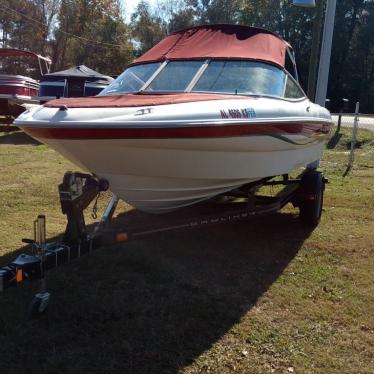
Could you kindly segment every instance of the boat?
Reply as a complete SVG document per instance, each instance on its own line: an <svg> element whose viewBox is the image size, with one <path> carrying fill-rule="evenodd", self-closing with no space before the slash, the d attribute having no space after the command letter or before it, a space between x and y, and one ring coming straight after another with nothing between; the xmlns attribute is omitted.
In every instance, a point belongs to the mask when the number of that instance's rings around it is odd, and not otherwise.
<svg viewBox="0 0 374 374"><path fill-rule="evenodd" d="M108 181L111 191L119 197L140 210L153 213L161 213L191 205L246 186L255 184L275 176L285 175L300 167L315 168L321 156L332 126L331 114L324 108L313 103L307 98L298 81L294 52L289 44L277 35L265 29L238 25L217 24L198 26L172 33L129 65L124 72L96 97L58 99L24 113L16 120L16 124L33 137L50 146L84 170Z"/></svg>
<svg viewBox="0 0 374 374"><path fill-rule="evenodd" d="M39 105L40 103L36 97L39 93L39 82L37 79L50 69L51 61L50 59L29 51L11 48L0 48L0 115L10 117L15 117L25 110L29 108L33 105Z"/></svg>
<svg viewBox="0 0 374 374"><path fill-rule="evenodd" d="M66 70L45 74L40 81L40 95L39 99L43 102L53 99L64 97L75 97L94 96L98 94L114 80L112 77L104 75L84 65L79 65Z"/></svg>

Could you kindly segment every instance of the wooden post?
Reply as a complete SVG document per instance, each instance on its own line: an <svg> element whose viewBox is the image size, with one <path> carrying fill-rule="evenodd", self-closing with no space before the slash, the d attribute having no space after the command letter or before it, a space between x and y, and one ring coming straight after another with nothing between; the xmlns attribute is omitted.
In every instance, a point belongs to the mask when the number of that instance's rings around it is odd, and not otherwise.
<svg viewBox="0 0 374 374"><path fill-rule="evenodd" d="M342 111L340 111L338 116L338 120L336 133L340 133L341 125L342 115Z"/></svg>
<svg viewBox="0 0 374 374"><path fill-rule="evenodd" d="M357 135L359 118L359 102L356 102L355 112L353 128L352 129L352 135L351 146L348 163L347 168L343 176L344 177L347 175L353 166L354 158L354 153Z"/></svg>

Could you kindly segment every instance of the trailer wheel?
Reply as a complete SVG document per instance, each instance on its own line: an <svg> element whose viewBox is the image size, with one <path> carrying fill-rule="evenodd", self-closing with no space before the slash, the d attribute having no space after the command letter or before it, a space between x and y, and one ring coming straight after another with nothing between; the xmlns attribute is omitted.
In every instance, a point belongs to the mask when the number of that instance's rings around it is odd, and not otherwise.
<svg viewBox="0 0 374 374"><path fill-rule="evenodd" d="M325 186L325 181L322 173L314 170L308 172L302 177L300 185L300 193L299 208L300 212L299 216L301 220L305 225L310 226L314 226L318 225L321 217L323 204L324 190Z"/></svg>

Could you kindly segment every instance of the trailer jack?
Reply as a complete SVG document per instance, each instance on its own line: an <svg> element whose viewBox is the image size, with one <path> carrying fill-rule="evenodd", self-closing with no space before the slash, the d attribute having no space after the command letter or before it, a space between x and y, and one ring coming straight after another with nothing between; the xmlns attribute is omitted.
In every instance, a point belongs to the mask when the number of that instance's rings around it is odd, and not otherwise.
<svg viewBox="0 0 374 374"><path fill-rule="evenodd" d="M40 214L34 222L34 239L21 239L24 243L29 244L30 250L20 255L9 264L0 268L0 292L10 287L19 285L26 281L40 280L40 290L33 298L28 309L28 316L32 317L46 311L49 303L50 295L46 290L46 272L53 268L64 264L92 250L94 238L88 235L83 213L84 209L96 198L101 191L106 191L110 184L105 180L100 180L87 174L68 172L64 175L63 182L58 186L62 212L67 215L67 224L62 242L46 242L46 217ZM99 222L104 225L103 219Z"/></svg>

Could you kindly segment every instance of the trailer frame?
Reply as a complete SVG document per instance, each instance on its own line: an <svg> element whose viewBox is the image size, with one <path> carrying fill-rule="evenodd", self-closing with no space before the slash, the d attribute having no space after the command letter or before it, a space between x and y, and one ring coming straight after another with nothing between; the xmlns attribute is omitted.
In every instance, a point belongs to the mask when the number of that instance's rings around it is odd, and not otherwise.
<svg viewBox="0 0 374 374"><path fill-rule="evenodd" d="M232 223L275 213L290 202L300 209L302 222L314 226L318 224L322 213L323 193L327 180L319 170L306 168L297 178L291 179L288 174L283 175L281 180L275 180L273 176L248 184L206 202L199 203L189 208L183 208L175 212L162 215L164 219L160 219L160 215L149 215L151 221L148 225L116 227L110 225L119 200L116 194L112 196L100 220L90 233L86 225L83 212L100 193L109 189L109 182L93 175L76 172L66 172L61 183L58 187L62 213L67 216L67 223L62 242L46 242L46 217L40 214L34 222L34 238L21 240L30 245L30 249L5 266L0 267L0 292L31 280L40 280L40 291L33 299L30 305L28 314L33 316L45 311L48 305L50 295L46 290L45 274L48 270L68 263L101 247L136 239L148 235L180 229L192 229L225 223ZM280 186L285 186L274 197L255 194L260 187L267 186Z"/></svg>

